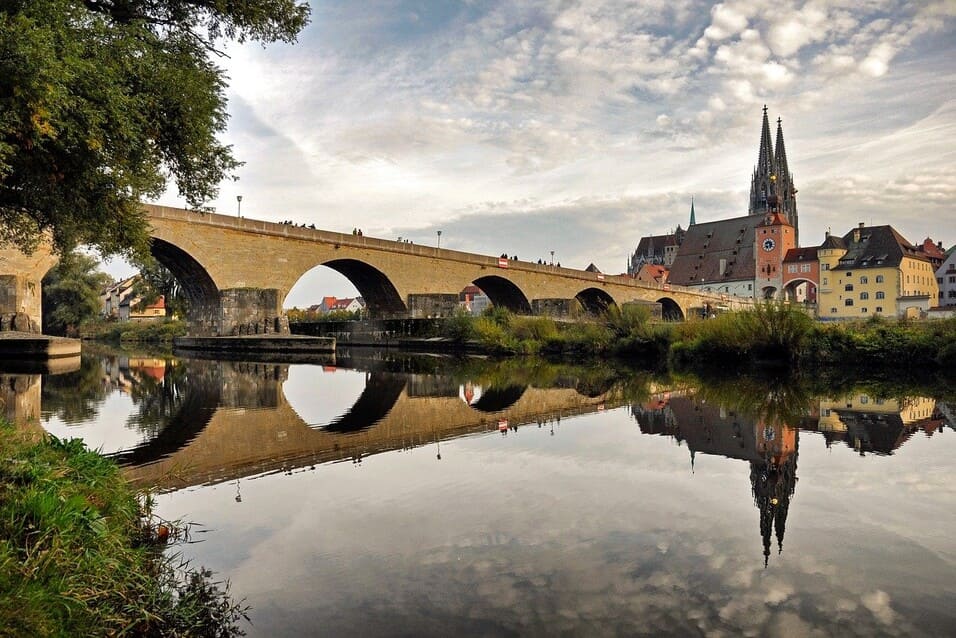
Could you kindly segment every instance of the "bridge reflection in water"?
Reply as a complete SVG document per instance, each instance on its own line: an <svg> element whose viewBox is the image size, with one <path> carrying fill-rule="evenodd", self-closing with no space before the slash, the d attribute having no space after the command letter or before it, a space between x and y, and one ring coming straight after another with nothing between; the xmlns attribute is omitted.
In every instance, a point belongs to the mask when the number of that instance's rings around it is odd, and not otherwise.
<svg viewBox="0 0 956 638"><path fill-rule="evenodd" d="M310 406L292 404L283 389L289 378L290 364L183 360L166 372L165 391L178 397L175 410L168 411L162 426L146 443L114 455L135 485L167 490L208 483L218 483L261 473L283 472L327 462L347 460L358 462L366 455L436 443L444 439L501 429L503 423L512 428L626 404L624 396L613 383L560 375L549 379L547 387L512 380L481 382L442 370L418 371L408 360L348 362L364 374L364 387L350 409L321 423L303 417Z"/></svg>

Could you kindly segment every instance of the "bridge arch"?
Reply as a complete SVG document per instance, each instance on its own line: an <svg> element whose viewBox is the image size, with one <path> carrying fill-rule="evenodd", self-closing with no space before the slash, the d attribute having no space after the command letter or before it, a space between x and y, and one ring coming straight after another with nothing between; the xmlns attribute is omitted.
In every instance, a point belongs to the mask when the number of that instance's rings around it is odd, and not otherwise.
<svg viewBox="0 0 956 638"><path fill-rule="evenodd" d="M785 285L782 292L785 300L792 302L801 301L805 303L815 303L817 294L817 286L816 282L808 278L798 278L790 281Z"/></svg>
<svg viewBox="0 0 956 638"><path fill-rule="evenodd" d="M575 299L579 302L586 313L593 315L598 315L606 313L609 307L616 306L615 300L604 290L594 287L589 287L577 293Z"/></svg>
<svg viewBox="0 0 956 638"><path fill-rule="evenodd" d="M220 290L205 267L191 255L178 246L157 237L153 237L150 246L152 256L170 272L179 284L187 301L189 318L193 323L207 313L218 314L221 299Z"/></svg>
<svg viewBox="0 0 956 638"><path fill-rule="evenodd" d="M379 318L405 313L407 309L405 304L391 280L381 271L365 262L354 259L337 259L321 264L338 272L347 278L355 287L365 300L370 316Z"/></svg>
<svg viewBox="0 0 956 638"><path fill-rule="evenodd" d="M489 275L476 279L472 282L486 294L494 306L505 308L517 314L526 315L532 314L531 305L527 297L518 286L509 280L497 275Z"/></svg>
<svg viewBox="0 0 956 638"><path fill-rule="evenodd" d="M662 318L667 321L683 321L685 318L685 313L677 302L669 297L662 297L657 300L657 303L661 304Z"/></svg>

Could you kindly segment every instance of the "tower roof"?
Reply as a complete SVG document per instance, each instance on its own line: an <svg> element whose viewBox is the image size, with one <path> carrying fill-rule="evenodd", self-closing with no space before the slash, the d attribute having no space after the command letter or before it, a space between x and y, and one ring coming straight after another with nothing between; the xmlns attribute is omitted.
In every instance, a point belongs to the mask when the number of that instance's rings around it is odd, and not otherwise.
<svg viewBox="0 0 956 638"><path fill-rule="evenodd" d="M763 118L760 144L758 154L757 171L758 175L768 175L773 174L774 152L771 143L769 124L766 105L763 106Z"/></svg>
<svg viewBox="0 0 956 638"><path fill-rule="evenodd" d="M696 224L695 214L694 199L692 196L692 200L690 212L690 218L689 225L692 226Z"/></svg>
<svg viewBox="0 0 956 638"><path fill-rule="evenodd" d="M779 117L776 124L778 124L776 136L774 161L777 173L780 177L785 179L789 177L789 171L782 128L782 121ZM766 121L766 113L765 115L765 123Z"/></svg>

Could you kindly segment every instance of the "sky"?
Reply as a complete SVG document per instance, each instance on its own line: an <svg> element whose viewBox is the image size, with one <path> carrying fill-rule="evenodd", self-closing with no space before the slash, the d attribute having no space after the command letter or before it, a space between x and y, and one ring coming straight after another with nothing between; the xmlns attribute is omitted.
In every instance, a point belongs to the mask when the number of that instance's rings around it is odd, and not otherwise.
<svg viewBox="0 0 956 638"><path fill-rule="evenodd" d="M380 1L351 2L327 0L313 4L312 21L294 45L232 45L220 63L229 77L229 127L223 139L245 163L212 204L220 213L235 214L240 194L243 217L311 224L323 229L434 244L440 230L442 247L493 255L507 253L532 261L551 256L567 267L583 268L592 262L606 273L622 273L641 236L687 226L692 197L698 223L745 215L765 103L773 128L781 117L789 163L796 184L802 245L819 245L828 229L842 235L858 223L890 224L914 244L929 236L949 246L956 243L956 80L956 0L913 2L881 0L703 2L694 0ZM347 279L322 266L302 278L286 299L286 307L317 304L323 295L356 295ZM173 187L159 203L184 206Z"/></svg>

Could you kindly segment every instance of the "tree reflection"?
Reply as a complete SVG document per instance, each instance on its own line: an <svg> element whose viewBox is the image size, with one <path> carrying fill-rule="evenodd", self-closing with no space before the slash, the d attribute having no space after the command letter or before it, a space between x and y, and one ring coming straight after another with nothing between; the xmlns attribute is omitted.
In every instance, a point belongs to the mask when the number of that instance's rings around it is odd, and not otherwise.
<svg viewBox="0 0 956 638"><path fill-rule="evenodd" d="M103 362L98 358L83 357L78 371L56 375L44 375L41 393L41 416L45 420L55 417L68 424L76 424L89 421L96 417L100 406L105 400L111 389L105 379Z"/></svg>

